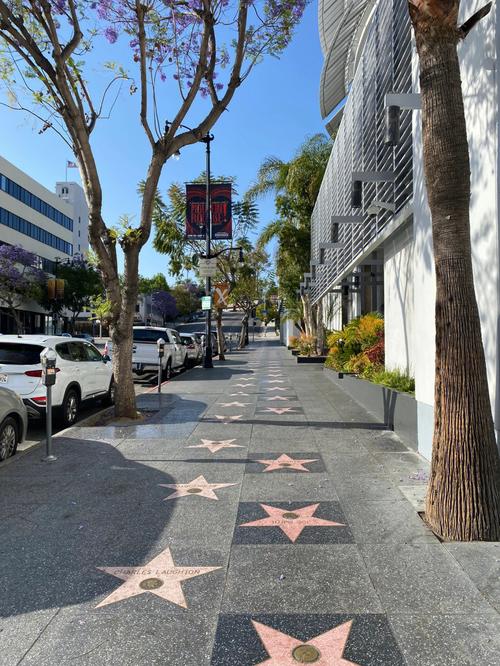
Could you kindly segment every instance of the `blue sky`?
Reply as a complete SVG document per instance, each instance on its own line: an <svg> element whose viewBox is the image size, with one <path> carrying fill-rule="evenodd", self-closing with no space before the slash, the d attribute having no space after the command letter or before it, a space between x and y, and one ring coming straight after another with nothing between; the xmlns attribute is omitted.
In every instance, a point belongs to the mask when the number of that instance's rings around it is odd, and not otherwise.
<svg viewBox="0 0 500 666"><path fill-rule="evenodd" d="M237 91L229 108L213 129L212 158L213 173L237 176L239 192L244 192L251 183L262 160L269 155L275 155L285 160L290 159L306 136L325 130L319 111L318 95L319 81L323 60L319 43L317 23L317 5L314 1L307 9L293 41L280 59L268 58L256 67L250 76ZM104 191L104 217L108 225L114 224L122 214L138 215L139 202L135 186L144 176L149 156L148 145L137 121L137 99L124 92L114 110L111 120L101 122L93 138ZM55 134L49 132L39 135L31 120L3 108L2 113L2 155L52 191L57 180L64 180L66 159L74 159L71 152ZM163 172L160 189L164 191L170 183L188 181L197 176L204 167L204 144L186 147L178 161L169 160ZM150 241L141 253L140 272L145 276L160 272L168 273L168 257L155 252ZM272 197L260 202L261 226L272 219L274 212ZM68 178L78 180L77 170L69 170ZM100 76L96 67L96 77Z"/></svg>

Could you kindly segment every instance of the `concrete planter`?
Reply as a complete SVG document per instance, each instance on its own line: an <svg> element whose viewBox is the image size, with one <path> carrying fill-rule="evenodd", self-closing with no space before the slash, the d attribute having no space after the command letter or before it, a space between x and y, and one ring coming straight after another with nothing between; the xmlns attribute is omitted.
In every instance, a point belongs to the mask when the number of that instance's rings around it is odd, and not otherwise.
<svg viewBox="0 0 500 666"><path fill-rule="evenodd" d="M388 430L392 430L403 440L405 444L417 451L417 404L414 397L351 375L344 374L343 378L339 379L339 372L324 367L325 375L330 381L349 395L357 403L386 425Z"/></svg>
<svg viewBox="0 0 500 666"><path fill-rule="evenodd" d="M292 349L291 352L293 356L297 356L299 355L299 351L295 349Z"/></svg>
<svg viewBox="0 0 500 666"><path fill-rule="evenodd" d="M309 356L311 357L303 356L299 356L301 355L297 356L297 363L324 363L326 359L326 356Z"/></svg>

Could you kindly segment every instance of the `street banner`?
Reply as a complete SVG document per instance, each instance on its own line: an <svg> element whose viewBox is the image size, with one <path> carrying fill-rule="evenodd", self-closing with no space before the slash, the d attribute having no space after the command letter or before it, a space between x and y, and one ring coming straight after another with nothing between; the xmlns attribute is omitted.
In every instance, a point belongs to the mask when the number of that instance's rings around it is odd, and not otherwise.
<svg viewBox="0 0 500 666"><path fill-rule="evenodd" d="M227 240L232 238L232 207L231 203L232 183L213 183L211 186L211 202L212 224L212 239L217 240Z"/></svg>
<svg viewBox="0 0 500 666"><path fill-rule="evenodd" d="M206 190L205 185L196 183L186 184L186 238L196 240L203 240L206 238L205 223L205 218L206 204L205 206Z"/></svg>
<svg viewBox="0 0 500 666"><path fill-rule="evenodd" d="M223 308L228 306L228 302L227 300L229 295L230 285L227 283L218 283L214 285L214 292L213 299L215 308Z"/></svg>
<svg viewBox="0 0 500 666"><path fill-rule="evenodd" d="M211 183L211 206L212 228L211 239L218 240L227 240L232 238L232 210L231 199L232 187L231 183L216 183ZM188 183L186 187L186 239L205 240L206 236L205 228L206 190L205 184L195 183Z"/></svg>

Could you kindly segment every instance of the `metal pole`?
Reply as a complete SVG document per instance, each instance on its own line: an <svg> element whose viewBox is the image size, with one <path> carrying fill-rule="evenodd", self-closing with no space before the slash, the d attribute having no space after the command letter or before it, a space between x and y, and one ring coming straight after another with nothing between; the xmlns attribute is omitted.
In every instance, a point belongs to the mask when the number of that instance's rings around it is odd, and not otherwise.
<svg viewBox="0 0 500 666"><path fill-rule="evenodd" d="M52 387L47 385L46 390L46 455L43 459L44 462L52 462L57 460L56 456L52 455Z"/></svg>
<svg viewBox="0 0 500 666"><path fill-rule="evenodd" d="M158 361L158 386L159 406L160 411L161 409L162 395L161 391L162 377L162 358L163 357L159 356Z"/></svg>
<svg viewBox="0 0 500 666"><path fill-rule="evenodd" d="M214 137L208 131L203 140L206 144L206 213L205 217L206 235L206 258L210 260L211 244L211 185L210 162L210 144ZM212 355L211 322L211 309L207 309L206 318L205 352L203 368L213 368ZM211 277L206 277L206 296L211 296Z"/></svg>

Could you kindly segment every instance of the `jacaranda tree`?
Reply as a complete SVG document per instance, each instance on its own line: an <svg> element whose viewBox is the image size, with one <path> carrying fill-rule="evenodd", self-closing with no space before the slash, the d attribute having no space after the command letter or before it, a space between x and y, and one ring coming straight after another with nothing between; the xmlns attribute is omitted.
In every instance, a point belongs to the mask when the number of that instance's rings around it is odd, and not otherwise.
<svg viewBox="0 0 500 666"><path fill-rule="evenodd" d="M137 294L139 252L150 236L153 206L160 177L166 161L181 149L202 139L229 106L237 89L266 55L277 56L287 47L307 0L0 0L0 75L8 90L7 105L31 113L40 121L40 131L54 130L67 143L77 160L90 211L89 236L101 270L111 308L110 325L114 351L113 359L116 387L116 414L133 418L136 413L131 367L133 318ZM137 127L123 127L124 140L141 127L149 148L149 161L144 178L140 214L134 226L128 217L118 230L106 223L103 214L104 187L92 135L100 119L106 117L108 122L123 123L118 114L112 115L118 89L123 86L137 98ZM101 78L93 77L97 59L102 52L106 52L109 77L103 86ZM113 45L128 42L129 52L127 62L113 62ZM124 257L124 280L121 286L118 273L117 244L121 247ZM187 120L193 129L187 131L181 127ZM123 187L136 187L135 183L124 183Z"/></svg>

